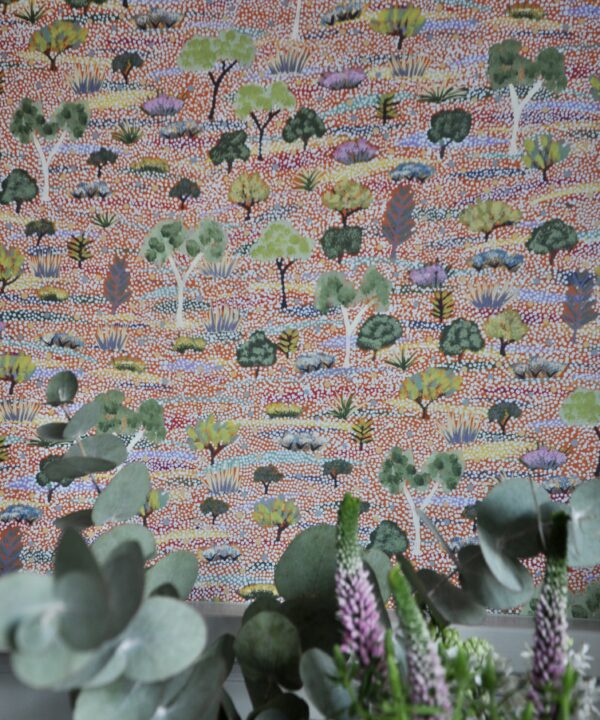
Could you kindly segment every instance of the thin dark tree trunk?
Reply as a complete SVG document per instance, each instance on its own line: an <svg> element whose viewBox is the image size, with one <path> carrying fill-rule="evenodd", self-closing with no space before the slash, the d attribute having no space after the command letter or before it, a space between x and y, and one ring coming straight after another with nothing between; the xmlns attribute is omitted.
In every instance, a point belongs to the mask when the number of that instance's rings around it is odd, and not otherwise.
<svg viewBox="0 0 600 720"><path fill-rule="evenodd" d="M594 477L600 478L600 454L599 452L598 464L597 464L595 472ZM600 426L596 426L594 429L597 436L600 441Z"/></svg>
<svg viewBox="0 0 600 720"><path fill-rule="evenodd" d="M219 88L223 80L229 71L236 65L237 61L235 60L228 65L224 60L221 63L222 69L219 75L215 76L211 70L208 74L213 86L211 105L208 117L210 121L214 121Z"/></svg>
<svg viewBox="0 0 600 720"><path fill-rule="evenodd" d="M281 309L287 308L287 300L285 282L285 274L294 261L290 260L286 265L283 258L278 258L276 262L279 274L280 279L281 291Z"/></svg>

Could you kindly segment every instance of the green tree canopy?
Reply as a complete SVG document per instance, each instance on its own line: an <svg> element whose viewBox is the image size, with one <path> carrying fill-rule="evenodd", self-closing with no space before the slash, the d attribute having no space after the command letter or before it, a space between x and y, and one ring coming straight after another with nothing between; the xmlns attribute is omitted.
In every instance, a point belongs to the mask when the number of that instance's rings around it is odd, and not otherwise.
<svg viewBox="0 0 600 720"><path fill-rule="evenodd" d="M357 345L360 349L372 351L374 361L379 350L390 347L402 336L402 327L399 321L391 315L383 314L377 314L368 318L360 328L358 332L357 341Z"/></svg>
<svg viewBox="0 0 600 720"><path fill-rule="evenodd" d="M253 477L254 482L262 484L264 488L264 494L268 494L269 489L271 484L280 482L284 477L280 470L273 464L268 464L270 465L257 467L254 472Z"/></svg>
<svg viewBox="0 0 600 720"><path fill-rule="evenodd" d="M332 227L327 229L319 241L324 254L328 259L337 260L340 265L345 255L355 256L360 253L362 245L362 228L358 227Z"/></svg>
<svg viewBox="0 0 600 720"><path fill-rule="evenodd" d="M442 329L439 345L443 353L451 356L456 355L460 360L465 351L478 352L483 348L485 343L481 334L479 328L475 322L459 318L453 321Z"/></svg>
<svg viewBox="0 0 600 720"><path fill-rule="evenodd" d="M577 233L574 227L566 223L560 219L552 219L545 222L533 230L531 235L525 244L527 249L534 253L542 255L548 255L551 267L559 251L570 251L575 247L578 241Z"/></svg>
<svg viewBox="0 0 600 720"><path fill-rule="evenodd" d="M34 236L37 238L36 245L38 247L43 237L53 235L56 233L56 228L54 222L44 218L37 220L33 220L27 223L25 227L25 233L26 237Z"/></svg>
<svg viewBox="0 0 600 720"><path fill-rule="evenodd" d="M285 279L285 273L297 260L310 258L314 245L314 241L302 235L288 222L279 221L271 223L251 249L251 256L260 262L275 263L279 275L281 290L281 309L287 308L287 301Z"/></svg>
<svg viewBox="0 0 600 720"><path fill-rule="evenodd" d="M437 368L433 367L404 379L398 396L402 399L407 399L413 401L422 409L422 419L429 419L429 408L432 403L443 397L448 397L455 393L462 386L462 378L451 371L444 368Z"/></svg>
<svg viewBox="0 0 600 720"><path fill-rule="evenodd" d="M328 477L332 478L334 482L334 488L338 487L338 480L341 475L350 475L355 467L348 461L340 458L336 458L325 462L323 466L323 474Z"/></svg>
<svg viewBox="0 0 600 720"><path fill-rule="evenodd" d="M444 157L446 149L452 142L461 143L468 135L471 128L472 118L471 114L461 108L451 110L443 110L436 113L431 117L430 124L430 128L427 134L429 141L435 144L439 144L440 150L440 158Z"/></svg>
<svg viewBox="0 0 600 720"><path fill-rule="evenodd" d="M522 158L524 165L528 168L536 168L541 170L544 182L548 182L548 172L550 168L568 157L570 151L570 147L557 140L554 140L550 134L543 134L534 138L525 140L524 147L525 151Z"/></svg>
<svg viewBox="0 0 600 720"><path fill-rule="evenodd" d="M372 202L372 194L368 187L358 182L351 179L343 179L335 183L333 188L324 192L321 197L323 205L340 213L341 220L343 226L347 226L347 221L350 216L370 206Z"/></svg>
<svg viewBox="0 0 600 720"><path fill-rule="evenodd" d="M291 500L287 500L281 497L277 497L261 502L256 505L252 514L252 519L259 525L264 528L277 527L276 541L279 542L285 529L297 523L300 515L298 506Z"/></svg>
<svg viewBox="0 0 600 720"><path fill-rule="evenodd" d="M407 38L416 36L422 28L426 20L420 9L411 4L404 6L395 5L381 10L374 15L370 20L370 26L376 32L398 38L397 50L401 50L404 40Z"/></svg>
<svg viewBox="0 0 600 720"><path fill-rule="evenodd" d="M64 20L57 20L50 25L45 26L33 33L30 39L28 50L40 52L50 60L50 69L55 72L58 68L56 62L58 57L68 50L78 48L85 40L89 31L76 23Z"/></svg>
<svg viewBox="0 0 600 720"><path fill-rule="evenodd" d="M243 172L234 180L229 190L228 199L232 202L241 207L246 211L245 219L250 220L252 210L255 205L268 199L270 192L269 186L257 172L251 173Z"/></svg>
<svg viewBox="0 0 600 720"><path fill-rule="evenodd" d="M22 353L14 352L10 352L0 355L0 381L7 382L9 385L8 395L12 395L15 387L18 383L22 383L28 380L33 374L36 368L36 365L31 357Z"/></svg>
<svg viewBox="0 0 600 720"><path fill-rule="evenodd" d="M225 514L230 509L230 505L227 502L217 498L210 497L201 502L200 509L204 515L208 515L212 517L212 524L214 524L219 516Z"/></svg>
<svg viewBox="0 0 600 720"><path fill-rule="evenodd" d="M130 74L134 68L140 68L143 66L144 62L143 58L136 51L128 51L117 54L113 59L111 67L112 67L113 72L119 72L122 76L126 84L128 84Z"/></svg>
<svg viewBox="0 0 600 720"><path fill-rule="evenodd" d="M208 450L210 457L210 464L213 465L216 457L220 453L237 439L239 430L239 426L236 422L229 420L222 422L217 420L215 416L211 414L208 417L199 419L194 426L188 427L187 432L191 447L197 451Z"/></svg>
<svg viewBox="0 0 600 720"><path fill-rule="evenodd" d="M296 102L295 98L285 83L278 81L266 87L255 84L249 84L241 86L235 98L235 107L237 116L242 119L250 117L259 133L259 140L258 159L262 161L263 157L262 151L264 136L267 127L282 110L294 108Z"/></svg>
<svg viewBox="0 0 600 720"><path fill-rule="evenodd" d="M7 247L0 243L0 294L3 294L6 288L15 282L22 274L25 258L16 247Z"/></svg>
<svg viewBox="0 0 600 720"><path fill-rule="evenodd" d="M250 157L250 150L246 144L247 138L247 134L244 130L235 131L222 133L218 141L209 151L209 157L213 164L217 166L225 162L229 173L231 172L234 161L238 159L245 162Z"/></svg>
<svg viewBox="0 0 600 720"><path fill-rule="evenodd" d="M237 350L237 362L243 367L252 367L255 371L255 377L258 377L259 373L261 367L269 367L275 364L277 359L277 345L268 338L263 331L254 331L248 340L240 345Z"/></svg>
<svg viewBox="0 0 600 720"><path fill-rule="evenodd" d="M117 153L105 147L101 147L99 150L91 152L86 162L90 165L97 168L97 177L101 178L103 169L109 164L114 164L118 158Z"/></svg>
<svg viewBox="0 0 600 720"><path fill-rule="evenodd" d="M489 238L493 231L501 227L512 225L520 220L522 216L521 212L502 201L492 200L485 200L477 203L463 210L459 216L460 222L473 232L482 232L486 240Z"/></svg>
<svg viewBox="0 0 600 720"><path fill-rule="evenodd" d="M488 409L488 418L489 422L496 422L499 426L503 435L505 435L508 422L512 419L518 419L522 413L520 406L516 402L510 401L500 401Z"/></svg>
<svg viewBox="0 0 600 720"><path fill-rule="evenodd" d="M31 177L27 171L18 168L13 170L6 176L2 182L0 192L0 204L7 205L14 202L16 213L19 214L23 203L33 200L38 194L38 187L35 179Z"/></svg>
<svg viewBox="0 0 600 720"><path fill-rule="evenodd" d="M507 346L512 343L521 340L527 333L529 329L522 319L518 312L513 310L506 310L488 318L484 324L484 329L487 336L492 339L500 339L500 354L505 357Z"/></svg>
<svg viewBox="0 0 600 720"><path fill-rule="evenodd" d="M600 439L600 390L584 388L577 388L563 402L560 409L560 415L564 422L571 426L577 426L592 427L599 441ZM600 477L600 456L594 474L596 478Z"/></svg>
<svg viewBox="0 0 600 720"><path fill-rule="evenodd" d="M180 210L184 210L189 199L197 199L200 195L200 189L197 183L187 178L182 178L169 190L169 197L175 198L180 201Z"/></svg>
<svg viewBox="0 0 600 720"><path fill-rule="evenodd" d="M323 121L320 117L314 110L302 107L293 116L289 118L284 126L282 133L283 140L288 143L292 143L297 140L301 140L306 150L308 143L311 138L315 137L319 138L325 135L326 129Z"/></svg>
<svg viewBox="0 0 600 720"><path fill-rule="evenodd" d="M208 118L211 122L214 119L219 89L225 77L236 65L247 66L253 62L255 54L254 42L251 37L231 29L223 31L217 36L210 37L196 36L187 41L180 53L178 63L183 70L195 72L208 71L208 75L212 85L212 98Z"/></svg>

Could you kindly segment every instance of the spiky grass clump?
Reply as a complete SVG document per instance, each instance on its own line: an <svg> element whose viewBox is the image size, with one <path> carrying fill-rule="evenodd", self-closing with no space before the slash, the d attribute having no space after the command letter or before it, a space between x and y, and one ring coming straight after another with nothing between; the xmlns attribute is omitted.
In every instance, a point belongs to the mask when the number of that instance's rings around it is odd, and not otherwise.
<svg viewBox="0 0 600 720"><path fill-rule="evenodd" d="M95 93L101 90L106 74L105 69L95 63L83 63L75 66L74 70L70 78L70 85L76 95L86 95Z"/></svg>
<svg viewBox="0 0 600 720"><path fill-rule="evenodd" d="M124 371L128 371L138 373L143 373L146 369L145 363L141 359L128 356L122 356L114 359L112 362L113 367L117 370Z"/></svg>
<svg viewBox="0 0 600 720"><path fill-rule="evenodd" d="M211 495L233 494L240 490L241 480L241 470L239 466L226 464L218 469L212 471L202 478L208 489Z"/></svg>
<svg viewBox="0 0 600 720"><path fill-rule="evenodd" d="M207 332L216 334L223 333L232 333L236 332L240 321L240 311L225 306L221 306L214 308L210 308L208 321L204 324Z"/></svg>
<svg viewBox="0 0 600 720"><path fill-rule="evenodd" d="M269 70L271 74L299 74L303 72L307 64L310 54L307 49L299 50L290 49L279 53L269 64Z"/></svg>
<svg viewBox="0 0 600 720"><path fill-rule="evenodd" d="M211 262L206 262L202 268L201 266L201 272L204 276L219 280L224 279L228 279L233 273L237 265L237 261L234 259L229 259L224 257L219 260Z"/></svg>
<svg viewBox="0 0 600 720"><path fill-rule="evenodd" d="M143 134L142 130L134 126L127 122L119 122L119 129L114 131L112 134L112 139L125 145L129 146L138 142L141 138Z"/></svg>
<svg viewBox="0 0 600 720"><path fill-rule="evenodd" d="M99 349L106 351L122 351L125 345L127 337L127 331L123 328L113 327L111 328L99 330L96 336Z"/></svg>
<svg viewBox="0 0 600 720"><path fill-rule="evenodd" d="M179 336L174 343L174 350L182 354L189 350L196 352L202 352L206 347L207 343L203 338L199 337Z"/></svg>
<svg viewBox="0 0 600 720"><path fill-rule="evenodd" d="M272 418L292 418L299 417L303 411L302 407L293 403L286 403L274 402L265 406L265 411L268 416Z"/></svg>
<svg viewBox="0 0 600 720"><path fill-rule="evenodd" d="M26 400L0 400L0 421L11 423L29 423L34 421L41 408L41 404Z"/></svg>
<svg viewBox="0 0 600 720"><path fill-rule="evenodd" d="M29 259L29 265L35 277L42 278L57 278L60 274L62 259L59 255L52 253L47 253L34 256Z"/></svg>
<svg viewBox="0 0 600 720"><path fill-rule="evenodd" d="M475 416L462 413L455 415L449 415L443 420L438 422L439 429L442 435L450 445L461 445L473 442L477 439L482 423L482 418Z"/></svg>
<svg viewBox="0 0 600 720"><path fill-rule="evenodd" d="M312 192L318 186L322 176L321 172L317 170L310 171L302 171L293 179L293 188L296 190L302 190L308 192Z"/></svg>
<svg viewBox="0 0 600 720"><path fill-rule="evenodd" d="M157 157L151 156L146 156L131 164L130 167L131 171L138 174L167 174L169 171L169 165L167 161Z"/></svg>
<svg viewBox="0 0 600 720"><path fill-rule="evenodd" d="M38 289L36 293L40 300L48 302L65 302L69 297L69 292L59 287L49 285Z"/></svg>

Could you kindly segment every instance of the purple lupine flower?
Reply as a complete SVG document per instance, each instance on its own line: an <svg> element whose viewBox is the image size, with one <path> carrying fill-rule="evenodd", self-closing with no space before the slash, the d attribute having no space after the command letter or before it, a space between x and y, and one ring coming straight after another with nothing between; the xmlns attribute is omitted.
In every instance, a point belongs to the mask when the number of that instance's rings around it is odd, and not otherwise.
<svg viewBox="0 0 600 720"><path fill-rule="evenodd" d="M552 469L556 469L564 464L568 458L566 454L557 450L551 450L544 445L536 450L528 452L520 457L520 461L529 469L539 469L543 470Z"/></svg>
<svg viewBox="0 0 600 720"><path fill-rule="evenodd" d="M142 109L144 112L152 117L160 117L173 116L180 112L184 105L184 101L176 97L162 94L150 100L149 100L142 104Z"/></svg>
<svg viewBox="0 0 600 720"><path fill-rule="evenodd" d="M436 263L422 266L422 267L411 270L409 276L413 283L420 287L440 287L446 281L448 276L445 268L439 264Z"/></svg>
<svg viewBox="0 0 600 720"><path fill-rule="evenodd" d="M533 646L533 659L530 680L529 699L533 702L537 717L555 717L556 701L568 663L568 624L567 620L568 572L566 558L568 516L562 512L554 521L548 546L548 557L543 586L535 610L535 630Z"/></svg>
<svg viewBox="0 0 600 720"><path fill-rule="evenodd" d="M373 159L377 154L378 148L365 139L362 138L345 142L336 147L333 153L333 158L337 161L345 165L350 165L361 162L367 162Z"/></svg>
<svg viewBox="0 0 600 720"><path fill-rule="evenodd" d="M339 608L337 616L342 628L342 651L357 658L363 668L370 667L374 662L380 669L384 653L384 629L382 625L374 588L362 561L356 539L360 506L360 500L347 493L340 506L337 530L337 552L336 595Z"/></svg>
<svg viewBox="0 0 600 720"><path fill-rule="evenodd" d="M319 85L328 89L338 90L355 88L363 82L367 77L363 69L359 67L355 67L346 70L325 72L322 73L318 82Z"/></svg>

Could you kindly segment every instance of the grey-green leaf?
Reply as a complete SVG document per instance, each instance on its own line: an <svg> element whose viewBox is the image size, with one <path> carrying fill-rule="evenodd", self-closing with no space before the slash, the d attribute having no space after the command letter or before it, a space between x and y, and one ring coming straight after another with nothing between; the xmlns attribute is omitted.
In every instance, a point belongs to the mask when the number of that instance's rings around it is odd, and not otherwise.
<svg viewBox="0 0 600 720"><path fill-rule="evenodd" d="M150 720L160 703L162 688L160 684L148 685L131 681L121 678L112 684L93 689L85 689L78 695L74 710L73 720Z"/></svg>
<svg viewBox="0 0 600 720"><path fill-rule="evenodd" d="M317 525L304 531L294 538L283 554L275 569L275 584L280 594L286 599L293 599L305 596L332 596L335 589L336 552L336 532L335 527L326 525Z"/></svg>
<svg viewBox="0 0 600 720"><path fill-rule="evenodd" d="M187 599L195 584L198 574L198 562L193 553L186 551L174 551L164 556L151 568L146 573L145 595L148 596L159 587L166 584L172 585L176 590L179 598L183 600Z"/></svg>
<svg viewBox="0 0 600 720"><path fill-rule="evenodd" d="M73 416L68 423L63 433L65 438L73 441L87 434L93 428L97 425L102 416L102 405L97 401L92 401L82 406Z"/></svg>
<svg viewBox="0 0 600 720"><path fill-rule="evenodd" d="M41 425L37 428L36 433L39 438L47 443L54 444L61 443L65 443L65 439L63 434L66 427L67 427L67 423L63 422L52 422Z"/></svg>
<svg viewBox="0 0 600 720"><path fill-rule="evenodd" d="M141 525L127 524L123 524L115 527L99 536L91 545L91 549L99 562L104 563L118 545L131 541L137 542L141 548L142 554L145 560L151 559L155 555L156 546L154 537L151 531Z"/></svg>
<svg viewBox="0 0 600 720"><path fill-rule="evenodd" d="M78 382L75 374L70 371L61 371L53 376L49 381L46 392L46 400L49 405L55 407L72 402L78 390Z"/></svg>
<svg viewBox="0 0 600 720"><path fill-rule="evenodd" d="M474 625L482 622L486 613L485 607L476 602L468 593L452 584L445 576L428 569L422 569L417 572L417 576L424 587L427 601L435 607L437 613L443 617L447 622L457 624Z"/></svg>
<svg viewBox="0 0 600 720"><path fill-rule="evenodd" d="M300 666L300 673L306 693L311 701L326 718L335 718L339 720L348 720L351 701L347 691L334 679L337 675L337 669L333 658L321 650L316 648L309 650L302 655Z"/></svg>
<svg viewBox="0 0 600 720"><path fill-rule="evenodd" d="M95 525L101 525L107 522L116 522L128 520L137 514L144 504L150 489L150 480L148 470L143 463L136 462L125 466L117 473L96 500L92 513L92 519Z"/></svg>
<svg viewBox="0 0 600 720"><path fill-rule="evenodd" d="M9 650L11 632L17 623L27 618L31 618L41 614L55 603L52 578L46 575L39 575L27 572L11 573L0 578L0 652Z"/></svg>
<svg viewBox="0 0 600 720"><path fill-rule="evenodd" d="M47 463L42 470L50 482L61 482L64 480L72 480L93 473L105 472L115 468L116 464L112 461L97 457L67 457L66 455Z"/></svg>
<svg viewBox="0 0 600 720"><path fill-rule="evenodd" d="M600 563L600 479L592 479L578 486L574 491L569 504L571 519L569 525L568 554L568 562L571 567L588 567Z"/></svg>
<svg viewBox="0 0 600 720"><path fill-rule="evenodd" d="M85 457L98 458L112 462L114 467L126 461L127 457L127 450L125 445L119 437L110 433L98 433L81 439L68 450L64 457L73 458Z"/></svg>

